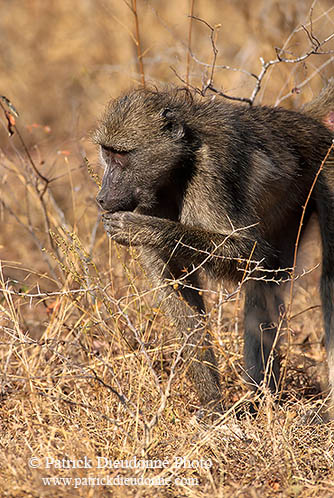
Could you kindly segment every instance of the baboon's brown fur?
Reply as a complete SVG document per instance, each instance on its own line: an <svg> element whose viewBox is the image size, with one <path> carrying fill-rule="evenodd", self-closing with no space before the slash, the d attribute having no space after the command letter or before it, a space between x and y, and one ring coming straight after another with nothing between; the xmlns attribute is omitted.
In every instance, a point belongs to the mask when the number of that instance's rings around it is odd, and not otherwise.
<svg viewBox="0 0 334 498"><path fill-rule="evenodd" d="M277 326L284 314L280 281L288 276L288 269L292 267L295 244L303 207L316 174L332 142L333 134L323 124L334 100L333 82L303 113L268 107L235 105L218 98L201 98L181 89L153 90L135 90L110 103L95 134L105 171L102 187L97 199L103 209L105 230L114 240L122 244L142 246L143 260L154 284L160 286L163 302L187 346L188 355L194 356L189 370L202 405L220 410L221 393L217 366L209 335L205 331L205 309L198 281L198 273L201 268L217 279L226 278L234 282L239 282L247 270L254 273L246 280L245 321L245 364L246 380L256 389L265 378L272 391L279 385L279 360L274 346ZM306 210L303 229L313 211L318 212L323 246L323 271L321 285L331 380L334 380L334 363L332 356L334 337L334 181L327 163L317 182Z"/></svg>

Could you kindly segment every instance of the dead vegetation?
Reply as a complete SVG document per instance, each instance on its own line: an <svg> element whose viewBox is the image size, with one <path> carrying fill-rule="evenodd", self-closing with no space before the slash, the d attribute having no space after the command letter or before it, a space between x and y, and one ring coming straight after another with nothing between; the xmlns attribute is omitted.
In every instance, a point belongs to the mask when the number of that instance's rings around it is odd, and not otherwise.
<svg viewBox="0 0 334 498"><path fill-rule="evenodd" d="M150 2L123 2L99 1L45 3L36 1L9 3L0 22L2 30L2 90L18 110L18 118L4 99L1 135L0 180L1 231L0 236L0 353L1 357L0 424L0 495L14 497L31 496L273 496L332 497L334 492L333 423L319 424L326 397L325 355L318 284L319 240L315 221L303 245L303 254L295 275L316 267L295 282L289 333L284 342L287 372L284 395L278 405L267 395L256 419L246 415L240 421L235 415L240 402L250 396L242 380L242 294L237 289L204 285L209 311L208 321L219 359L222 388L228 409L222 424L213 426L197 419L198 402L187 380L172 324L164 317L134 254L108 241L99 222L95 199L100 171L96 165L96 155L87 136L106 100L132 85L183 81L203 92L216 92L261 103L299 107L317 93L332 72L334 11L330 1L303 2L241 1ZM59 482L42 480L55 477ZM134 459L146 461L137 465Z"/></svg>

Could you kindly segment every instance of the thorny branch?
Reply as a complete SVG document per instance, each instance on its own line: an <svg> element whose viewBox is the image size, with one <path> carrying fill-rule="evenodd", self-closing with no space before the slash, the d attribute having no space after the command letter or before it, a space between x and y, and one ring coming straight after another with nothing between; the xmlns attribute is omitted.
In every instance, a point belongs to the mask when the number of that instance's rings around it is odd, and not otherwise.
<svg viewBox="0 0 334 498"><path fill-rule="evenodd" d="M47 206L44 197L45 194L48 190L49 185L52 180L47 178L39 171L21 134L16 124L16 119L19 115L16 109L7 97L3 96L0 96L0 106L7 120L7 129L10 137L15 133L16 134L25 153L29 163L36 176L36 182L34 187L40 201L44 216L44 219L51 247L55 249L52 239L49 232L51 226ZM43 186L41 190L39 187L39 180L43 181Z"/></svg>
<svg viewBox="0 0 334 498"><path fill-rule="evenodd" d="M187 62L186 77L186 85L188 88L189 84L189 80L190 64L191 48L192 30L192 23L194 16L193 16L195 0L191 0L190 13L189 18L190 18L189 22L188 37L188 42L187 59L186 64Z"/></svg>
<svg viewBox="0 0 334 498"><path fill-rule="evenodd" d="M141 84L144 89L145 87L145 73L144 68L143 55L141 47L141 42L139 26L139 22L137 8L137 2L136 0L132 0L131 5L127 2L125 1L126 5L129 7L132 12L134 16L135 24L135 28L136 34L134 38L135 43L137 51L137 58L139 67L139 71L141 79Z"/></svg>
<svg viewBox="0 0 334 498"><path fill-rule="evenodd" d="M31 166L38 177L44 182L44 186L43 190L39 193L41 201L51 181L41 174L34 162L27 146L16 124L16 119L19 115L16 109L7 97L3 96L0 96L0 105L4 113L8 123L7 128L10 137L15 133L16 133L23 148L25 152ZM8 110L4 107L3 101L8 108Z"/></svg>
<svg viewBox="0 0 334 498"><path fill-rule="evenodd" d="M258 75L243 69L235 68L225 65L216 65L218 51L216 40L218 31L221 25L212 26L205 20L192 15L192 18L204 24L209 28L213 57L211 64L205 63L201 61L190 51L190 53L195 62L205 67L210 68L210 75L202 84L201 88L194 87L189 84L182 78L178 75L174 68L171 68L181 82L187 85L202 96L205 96L208 90L227 99L246 103L251 106L253 105L257 96L260 91L263 80L270 68L278 64L283 63L295 64L303 62L313 55L325 55L334 53L334 50L324 51L321 49L330 41L334 38L334 32L321 41L313 34L312 9L311 10L309 28L304 25L300 26L306 34L311 45L310 49L302 55L298 57L289 57L287 50L280 48L275 48L276 58L268 61L266 61L260 56L261 69ZM216 69L223 69L241 72L256 80L254 88L249 98L245 97L236 97L226 94L222 89L217 89L214 85L214 74Z"/></svg>
<svg viewBox="0 0 334 498"><path fill-rule="evenodd" d="M14 340L16 345L23 344L46 348L65 363L72 369L77 370L81 372L81 376L92 381L96 381L115 395L119 401L127 411L133 419L137 420L144 430L143 451L147 451L152 439L152 432L165 408L171 393L171 386L177 374L177 368L182 359L183 352L189 343L189 340L196 331L192 331L185 339L178 351L176 356L172 363L166 385L164 387L155 370L145 344L140 337L140 333L132 322L130 318L120 305L120 302L106 295L106 288L103 288L103 293L107 299L111 300L112 304L116 307L117 314L122 317L133 334L140 347L140 351L144 358L156 387L160 396L160 404L148 420L140 409L139 412L142 418L138 418L137 408L130 399L126 397L117 381L117 379L113 372L113 367L99 357L99 361L104 363L112 373L117 386L117 390L108 383L97 373L95 369L88 365L82 365L68 356L58 350L59 344L65 344L66 341L54 341L50 339L42 339L38 341L22 333L18 334L16 330L12 330L8 327L0 326L0 330L2 330ZM89 289L74 289L70 291L58 292L38 292L34 294L26 294L21 292L17 292L3 287L1 291L10 298L14 295L39 299L52 296L67 295L75 295L101 289L97 286ZM72 400L66 397L58 397L50 396L38 388L39 395L50 397L52 399L84 408L94 412L96 411L93 407ZM95 354L84 346L79 339L77 344L71 342L71 346L75 345L90 355ZM99 411L100 415L107 420L118 426L117 421L106 416ZM34 380L30 376L27 380Z"/></svg>

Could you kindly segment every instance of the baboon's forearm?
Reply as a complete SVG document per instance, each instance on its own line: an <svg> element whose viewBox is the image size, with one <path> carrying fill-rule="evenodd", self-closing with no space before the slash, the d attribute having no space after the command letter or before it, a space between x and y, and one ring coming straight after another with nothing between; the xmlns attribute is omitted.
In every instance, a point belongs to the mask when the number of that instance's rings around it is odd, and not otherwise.
<svg viewBox="0 0 334 498"><path fill-rule="evenodd" d="M248 259L252 252L254 243L251 240L234 233L230 234L226 233L217 233L206 231L202 229L189 227L180 223L167 220L160 220L160 228L156 227L151 236L147 237L143 244L160 250L174 258L183 264L193 263L200 264L206 261L222 260L223 259L233 260Z"/></svg>

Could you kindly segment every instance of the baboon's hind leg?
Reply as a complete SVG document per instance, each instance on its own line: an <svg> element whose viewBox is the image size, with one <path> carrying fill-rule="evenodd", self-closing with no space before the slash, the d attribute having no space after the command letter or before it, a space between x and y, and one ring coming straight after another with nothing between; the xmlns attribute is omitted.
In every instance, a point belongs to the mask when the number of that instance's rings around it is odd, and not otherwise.
<svg viewBox="0 0 334 498"><path fill-rule="evenodd" d="M276 284L257 281L252 281L247 284L245 303L245 314L244 327L245 331L244 350L244 359L246 375L246 380L254 390L258 389L264 380L270 388L272 392L276 392L279 386L280 366L279 357L276 348L278 331L284 310L284 305Z"/></svg>
<svg viewBox="0 0 334 498"><path fill-rule="evenodd" d="M194 273L185 277L184 271L161 257L157 251L144 248L141 258L155 286L159 286L163 307L177 328L182 342L186 341L184 352L184 358L189 360L188 372L199 397L202 407L221 413L221 392L217 362L213 350L210 336L205 329L205 309L203 299L198 290L199 286L197 277ZM176 279L180 279L177 284L173 283Z"/></svg>

